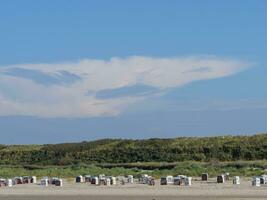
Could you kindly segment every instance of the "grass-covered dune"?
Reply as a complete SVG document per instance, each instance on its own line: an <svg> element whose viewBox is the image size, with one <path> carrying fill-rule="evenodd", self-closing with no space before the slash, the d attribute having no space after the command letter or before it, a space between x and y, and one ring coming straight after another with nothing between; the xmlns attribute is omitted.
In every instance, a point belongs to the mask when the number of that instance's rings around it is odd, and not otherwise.
<svg viewBox="0 0 267 200"><path fill-rule="evenodd" d="M120 165L124 163L135 163L156 162L154 163L164 162L171 163L189 161L207 162L216 161L224 162L244 160L244 161L263 160L267 160L267 134L260 134L251 136L232 136L210 137L184 137L169 139L126 140L122 139L106 139L94 141L77 143L50 144L42 145L0 145L0 165L55 165L59 166L74 165L82 165L101 164L117 165L116 167L128 167Z"/></svg>
<svg viewBox="0 0 267 200"><path fill-rule="evenodd" d="M120 175L131 174L137 176L141 174L146 173L158 178L158 177L169 174L175 175L184 174L191 176L200 176L201 173L208 172L211 176L215 176L221 173L228 172L232 175L249 176L260 175L266 173L267 163L267 134L258 134L260 135L246 136L203 137L185 137L170 139L125 140L121 139L107 139L89 142L56 144L36 145L0 145L0 177L8 177L29 175L44 176L74 177L78 174L88 174L95 175L99 174Z"/></svg>

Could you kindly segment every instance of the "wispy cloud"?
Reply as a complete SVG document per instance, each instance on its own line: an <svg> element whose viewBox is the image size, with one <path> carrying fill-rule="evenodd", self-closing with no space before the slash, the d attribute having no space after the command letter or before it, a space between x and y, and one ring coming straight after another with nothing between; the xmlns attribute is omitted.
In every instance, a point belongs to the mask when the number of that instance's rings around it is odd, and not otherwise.
<svg viewBox="0 0 267 200"><path fill-rule="evenodd" d="M67 71L57 71L54 73L49 74L47 73L41 72L40 70L32 69L14 68L15 67L7 69L3 72L3 73L10 76L18 77L22 78L29 79L37 83L47 85L67 84L68 84L72 83L78 80L80 80L80 77Z"/></svg>
<svg viewBox="0 0 267 200"><path fill-rule="evenodd" d="M116 115L124 111L125 108L139 101L156 94L164 94L165 89L180 87L192 82L202 80L213 79L228 76L240 72L248 67L247 63L235 60L212 57L156 58L150 57L139 57L136 56L127 58L112 58L108 61L102 60L85 59L75 63L37 64L23 64L8 66L2 66L0 69L0 115L21 115L45 117L84 117L97 116Z"/></svg>

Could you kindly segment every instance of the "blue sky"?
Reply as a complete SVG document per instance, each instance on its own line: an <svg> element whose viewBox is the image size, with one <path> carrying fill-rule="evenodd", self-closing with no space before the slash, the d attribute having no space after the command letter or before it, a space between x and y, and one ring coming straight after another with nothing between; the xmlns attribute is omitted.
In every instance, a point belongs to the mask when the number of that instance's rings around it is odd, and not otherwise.
<svg viewBox="0 0 267 200"><path fill-rule="evenodd" d="M72 1L53 0L49 1L0 1L0 113L1 143L54 143L72 141L90 140L109 137L124 138L172 137L183 136L204 136L230 134L251 134L267 131L266 115L267 111L267 62L266 55L267 51L266 0L246 1L140 1L88 1L84 0Z"/></svg>

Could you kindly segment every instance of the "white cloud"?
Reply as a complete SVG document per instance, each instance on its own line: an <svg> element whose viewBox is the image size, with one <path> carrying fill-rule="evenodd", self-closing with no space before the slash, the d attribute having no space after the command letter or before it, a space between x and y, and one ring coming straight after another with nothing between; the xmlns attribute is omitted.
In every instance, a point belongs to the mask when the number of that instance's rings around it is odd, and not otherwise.
<svg viewBox="0 0 267 200"><path fill-rule="evenodd" d="M164 93L164 89L179 87L194 81L212 79L231 75L239 72L245 69L249 65L243 62L235 60L212 57L159 58L147 57L131 57L127 58L111 58L109 61L86 59L76 63L36 64L24 64L0 67L0 115L21 115L45 117L82 117L116 115L120 113L127 107L147 97L135 95L117 98L101 99L96 98L97 92L109 89L109 90L137 85L144 85L153 87ZM64 71L82 78L67 84L41 84L37 77L26 75L33 70L41 73L43 79L47 78L47 82L51 79L50 77L58 76L59 72ZM27 70L22 74L18 72L12 74L7 72L13 69L18 69Z"/></svg>

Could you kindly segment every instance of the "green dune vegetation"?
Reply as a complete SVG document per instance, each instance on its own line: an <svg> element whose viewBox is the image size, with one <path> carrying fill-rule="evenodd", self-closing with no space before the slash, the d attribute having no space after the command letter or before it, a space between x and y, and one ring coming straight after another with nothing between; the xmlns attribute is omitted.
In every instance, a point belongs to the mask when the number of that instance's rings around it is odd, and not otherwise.
<svg viewBox="0 0 267 200"><path fill-rule="evenodd" d="M20 176L25 175L72 177L78 174L103 174L117 175L132 174L137 176L143 173L150 174L157 177L167 174L184 174L192 176L198 176L203 172L207 172L212 176L225 172L229 172L233 175L249 176L263 174L267 167L267 134L260 134L251 136L231 136L209 137L183 137L171 139L156 139L136 140L114 139L106 139L88 142L36 145L0 145L0 177Z"/></svg>

